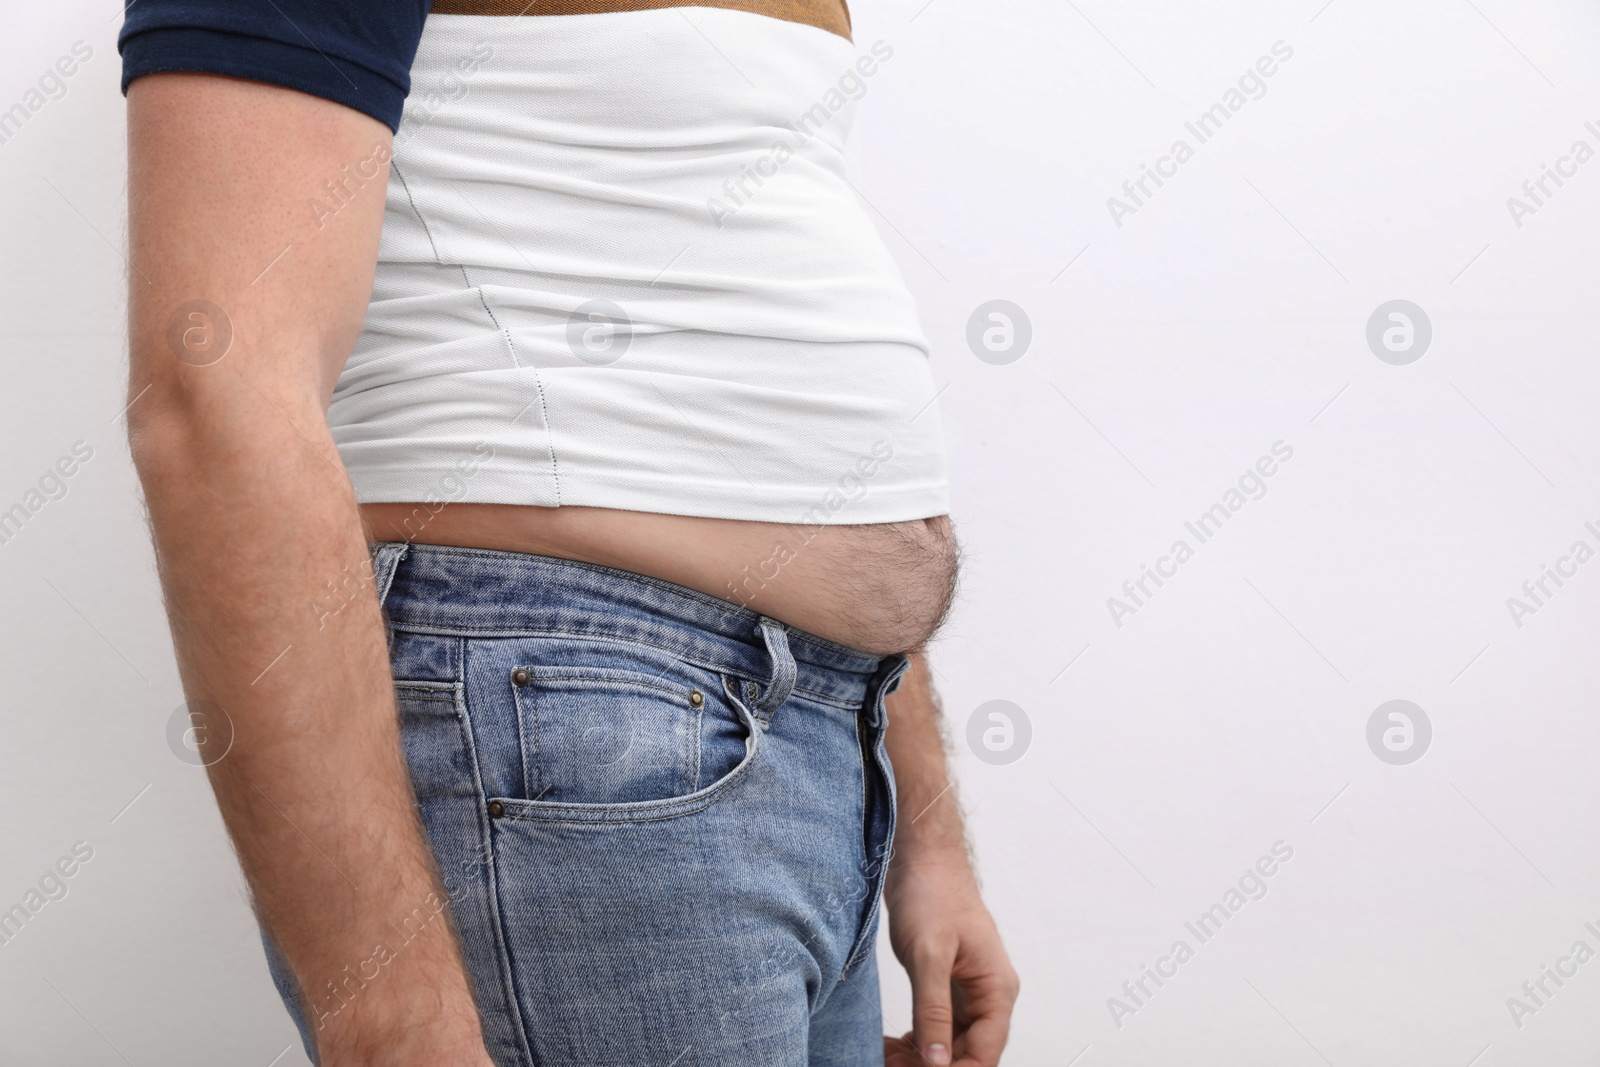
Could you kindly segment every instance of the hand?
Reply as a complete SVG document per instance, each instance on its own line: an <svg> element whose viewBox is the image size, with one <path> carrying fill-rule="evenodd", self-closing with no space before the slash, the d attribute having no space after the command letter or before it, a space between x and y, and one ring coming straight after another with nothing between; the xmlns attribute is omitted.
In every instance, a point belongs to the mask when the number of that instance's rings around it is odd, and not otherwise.
<svg viewBox="0 0 1600 1067"><path fill-rule="evenodd" d="M913 1030L900 1038L885 1037L885 1067L997 1067L1008 1037L1011 1015L1020 984L964 855L951 852L940 856L896 856L885 890L892 948L911 979L913 998Z"/></svg>

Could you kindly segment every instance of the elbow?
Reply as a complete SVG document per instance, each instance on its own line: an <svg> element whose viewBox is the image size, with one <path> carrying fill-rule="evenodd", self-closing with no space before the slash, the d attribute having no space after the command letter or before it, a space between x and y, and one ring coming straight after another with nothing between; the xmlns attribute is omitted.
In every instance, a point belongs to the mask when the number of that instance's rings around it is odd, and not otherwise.
<svg viewBox="0 0 1600 1067"><path fill-rule="evenodd" d="M252 379L238 368L188 368L176 372L147 359L137 360L129 391L131 402L124 416L130 456L142 479L168 472L234 466L259 467L263 456L284 448L285 439L331 446L324 404L317 394L315 384L269 373Z"/></svg>
<svg viewBox="0 0 1600 1067"><path fill-rule="evenodd" d="M153 478L174 470L190 466L198 458L207 454L208 434L205 420L180 406L153 402L148 394L131 407L125 418L128 447L133 464L141 480L147 484Z"/></svg>

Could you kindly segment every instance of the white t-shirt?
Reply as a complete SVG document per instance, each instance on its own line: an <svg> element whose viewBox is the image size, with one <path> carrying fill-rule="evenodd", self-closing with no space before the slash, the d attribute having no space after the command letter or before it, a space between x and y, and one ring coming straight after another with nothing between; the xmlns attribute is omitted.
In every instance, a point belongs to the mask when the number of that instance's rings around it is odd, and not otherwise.
<svg viewBox="0 0 1600 1067"><path fill-rule="evenodd" d="M943 438L926 344L911 296L845 172L844 150L858 99L894 52L881 42L867 50L817 27L737 10L692 7L559 17L429 16L412 70L412 88L394 147L376 280L363 332L337 384L328 419L361 502L451 500L553 506L574 505L776 522L879 523L945 514L948 504ZM345 180L343 198L376 193ZM321 211L337 213L339 197L327 195Z"/></svg>

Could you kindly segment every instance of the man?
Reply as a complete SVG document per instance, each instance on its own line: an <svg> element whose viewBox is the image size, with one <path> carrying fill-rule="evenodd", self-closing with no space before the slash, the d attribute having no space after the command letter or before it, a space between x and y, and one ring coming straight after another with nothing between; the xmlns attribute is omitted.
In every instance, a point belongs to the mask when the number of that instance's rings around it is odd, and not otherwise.
<svg viewBox="0 0 1600 1067"><path fill-rule="evenodd" d="M254 896L276 978L321 1064L749 1063L857 1067L880 1056L873 941L880 895L914 992L914 1030L880 1046L891 1062L990 1067L1003 1049L1018 982L975 886L922 648L948 609L956 575L933 393L907 293L842 178L849 79L867 76L841 2L734 0L687 15L663 0L567 2L530 11L498 0L234 4L146 0L130 7L121 42L129 110L130 441L148 505L180 670L191 708L208 709L209 775ZM406 100L411 74L435 90Z"/></svg>

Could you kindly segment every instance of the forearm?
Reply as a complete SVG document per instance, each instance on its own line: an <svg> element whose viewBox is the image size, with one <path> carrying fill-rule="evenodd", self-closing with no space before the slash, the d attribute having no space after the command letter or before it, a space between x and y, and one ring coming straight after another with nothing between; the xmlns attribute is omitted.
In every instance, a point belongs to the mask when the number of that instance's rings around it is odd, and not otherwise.
<svg viewBox="0 0 1600 1067"><path fill-rule="evenodd" d="M1019 983L981 895L952 778L941 710L924 655L917 653L896 692L890 695L887 742L897 785L897 818L894 851L885 887L892 947L912 980L913 1030L902 1038L886 1042L886 1062L896 1067L926 1064L962 1067L996 1067L1005 1042Z"/></svg>
<svg viewBox="0 0 1600 1067"><path fill-rule="evenodd" d="M371 285L383 205L381 187L358 195L326 226L304 207L326 176L388 144L388 130L365 116L309 96L241 80L161 73L138 79L129 91L130 390L129 439L147 503L180 674L189 703L214 704L202 750L222 814L261 916L299 978L325 1067L367 1064L486 1064L476 1013L403 760L385 636L356 502L324 415L332 385L357 336ZM232 336L229 349L191 351L185 328ZM201 297L227 318L225 324L186 317ZM348 592L330 608L329 586Z"/></svg>
<svg viewBox="0 0 1600 1067"><path fill-rule="evenodd" d="M895 773L897 797L897 823L891 874L909 865L929 862L970 864L964 823L949 762L948 744L942 722L942 711L924 652L911 653L911 662L896 691L888 697L888 726L886 744Z"/></svg>
<svg viewBox="0 0 1600 1067"><path fill-rule="evenodd" d="M165 426L142 444L140 464L186 698L219 706L232 728L231 747L204 753L218 803L261 915L296 972L305 995L305 1011L326 1047L358 1046L403 1024L438 1024L470 1036L477 1027L433 862L422 835L401 751L381 620L367 576L370 565L353 497L325 457L335 454L324 433L305 441L282 419L218 440L205 426ZM361 592L330 613L326 582L345 590L361 575ZM370 960L379 944L394 952L373 981ZM217 747L229 739L212 712L205 736Z"/></svg>

